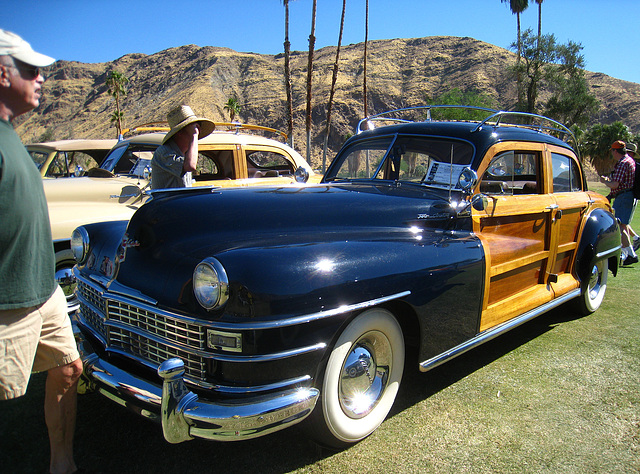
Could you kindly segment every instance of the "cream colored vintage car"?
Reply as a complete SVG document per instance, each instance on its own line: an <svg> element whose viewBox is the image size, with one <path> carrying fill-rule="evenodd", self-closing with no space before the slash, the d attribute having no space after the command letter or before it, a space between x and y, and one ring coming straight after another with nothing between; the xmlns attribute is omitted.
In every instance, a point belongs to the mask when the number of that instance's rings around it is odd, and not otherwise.
<svg viewBox="0 0 640 474"><path fill-rule="evenodd" d="M99 168L90 169L82 177L60 180L45 180L43 184L48 203L56 258L56 278L67 295L70 311L76 310L77 304L73 293L76 284L71 271L75 263L70 248L70 238L74 228L88 223L118 220L128 220L139 206L147 200L151 176L151 161L154 151L162 142L166 132L155 132L138 135L119 141L111 150ZM307 182L316 183L321 180L321 175L317 174L298 152L284 143L255 133L256 131L277 132L273 129L253 125L217 123L215 131L199 141L199 157L197 170L194 174L195 186L237 187L277 185L288 185ZM137 130L150 128L142 125Z"/></svg>
<svg viewBox="0 0 640 474"><path fill-rule="evenodd" d="M43 178L54 178L82 176L86 170L99 167L107 154L119 141L115 139L94 139L90 140L78 139L63 140L30 144L25 147L39 169Z"/></svg>

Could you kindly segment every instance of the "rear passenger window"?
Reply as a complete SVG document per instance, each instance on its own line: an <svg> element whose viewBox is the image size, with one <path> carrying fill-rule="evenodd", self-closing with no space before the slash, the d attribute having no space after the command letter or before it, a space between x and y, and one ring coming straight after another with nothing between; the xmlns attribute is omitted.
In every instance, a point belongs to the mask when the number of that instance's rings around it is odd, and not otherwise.
<svg viewBox="0 0 640 474"><path fill-rule="evenodd" d="M247 150L247 169L249 178L275 177L284 176L292 176L295 170L291 162L283 155L275 151L259 150L253 151Z"/></svg>
<svg viewBox="0 0 640 474"><path fill-rule="evenodd" d="M538 170L539 156L537 153L529 152L520 152L508 151L493 158L482 178L480 185L480 192L487 194L539 194L542 188L540 183Z"/></svg>
<svg viewBox="0 0 640 474"><path fill-rule="evenodd" d="M553 191L554 193L583 191L583 187L580 170L578 164L570 157L552 152L553 182Z"/></svg>

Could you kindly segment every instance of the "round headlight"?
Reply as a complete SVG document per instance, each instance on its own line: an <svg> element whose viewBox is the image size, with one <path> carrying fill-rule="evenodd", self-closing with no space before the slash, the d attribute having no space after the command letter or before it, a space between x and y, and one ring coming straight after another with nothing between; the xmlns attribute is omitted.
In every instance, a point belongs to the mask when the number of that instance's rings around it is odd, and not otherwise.
<svg viewBox="0 0 640 474"><path fill-rule="evenodd" d="M208 258L198 264L195 269L193 275L193 283L194 293L199 304L207 310L212 310L225 304L228 298L228 279L225 271L221 264L216 259Z"/></svg>
<svg viewBox="0 0 640 474"><path fill-rule="evenodd" d="M89 237L87 232L84 227L77 227L73 232L71 238L71 249L75 259L78 264L82 264L86 259L88 255L89 251Z"/></svg>

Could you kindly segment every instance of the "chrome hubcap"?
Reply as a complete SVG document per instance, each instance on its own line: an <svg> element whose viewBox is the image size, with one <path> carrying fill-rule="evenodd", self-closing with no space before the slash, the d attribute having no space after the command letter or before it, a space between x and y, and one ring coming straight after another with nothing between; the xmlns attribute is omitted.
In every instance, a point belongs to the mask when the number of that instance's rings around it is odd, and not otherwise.
<svg viewBox="0 0 640 474"><path fill-rule="evenodd" d="M339 390L341 407L345 414L351 418L357 419L365 416L373 410L381 398L387 386L392 362L392 351L389 341L383 333L376 331L372 331L363 335L352 347L350 352L345 361L340 378Z"/></svg>
<svg viewBox="0 0 640 474"><path fill-rule="evenodd" d="M595 299L599 294L602 282L600 270L597 265L594 265L591 274L588 285L588 290L590 299Z"/></svg>
<svg viewBox="0 0 640 474"><path fill-rule="evenodd" d="M79 304L75 291L77 284L75 276L73 275L72 268L61 268L55 272L55 278L57 282L62 289L67 299L67 307L69 314L78 308Z"/></svg>

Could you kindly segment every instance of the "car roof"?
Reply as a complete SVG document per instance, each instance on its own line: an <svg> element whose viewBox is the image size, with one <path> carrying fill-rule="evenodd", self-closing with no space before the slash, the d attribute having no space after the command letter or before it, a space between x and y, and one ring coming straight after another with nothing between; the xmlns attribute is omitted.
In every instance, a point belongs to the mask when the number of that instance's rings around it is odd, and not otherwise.
<svg viewBox="0 0 640 474"><path fill-rule="evenodd" d="M62 140L29 144L26 149L34 149L38 148L43 149L63 151L97 150L109 150L119 141L116 139L70 139L66 140Z"/></svg>

